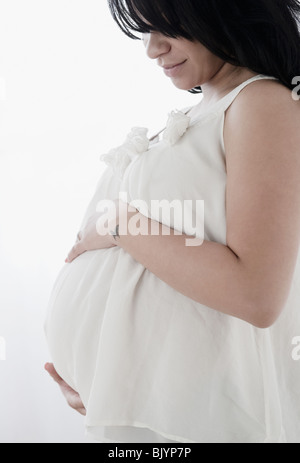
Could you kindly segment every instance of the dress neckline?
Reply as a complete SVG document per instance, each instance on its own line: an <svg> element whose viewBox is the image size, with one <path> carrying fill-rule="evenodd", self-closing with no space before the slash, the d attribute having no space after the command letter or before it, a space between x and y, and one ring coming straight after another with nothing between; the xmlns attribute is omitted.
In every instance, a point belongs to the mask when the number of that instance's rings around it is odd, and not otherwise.
<svg viewBox="0 0 300 463"><path fill-rule="evenodd" d="M221 108L225 111L242 89L251 83L255 81L262 80L279 80L274 77L261 74L252 77L243 82L210 106L205 110L190 120L190 126L194 126L200 121L201 121L209 115L219 112ZM187 116L189 116L190 111L198 105L193 105L183 109L181 112ZM165 128L164 128L149 139L151 143L157 138L164 132ZM202 103L201 102L197 104L199 105Z"/></svg>
<svg viewBox="0 0 300 463"><path fill-rule="evenodd" d="M252 77L243 82L236 87L217 101L210 106L204 110L197 116L191 118L191 126L203 117L216 112L223 108L225 111L230 104L239 93L240 91L251 83L260 80L278 80L274 77L261 74ZM191 106L193 107L188 108L187 112L184 113L189 116L189 112L196 106ZM201 102L198 104L201 105Z"/></svg>

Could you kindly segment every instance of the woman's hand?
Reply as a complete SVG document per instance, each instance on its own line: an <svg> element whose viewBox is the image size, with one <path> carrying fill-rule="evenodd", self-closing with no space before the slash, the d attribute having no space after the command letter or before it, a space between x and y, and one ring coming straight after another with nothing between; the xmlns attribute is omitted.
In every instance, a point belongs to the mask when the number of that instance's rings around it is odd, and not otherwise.
<svg viewBox="0 0 300 463"><path fill-rule="evenodd" d="M53 363L48 363L45 365L45 369L53 379L59 386L70 407L79 413L84 416L86 415L86 410L80 398L79 394L75 391L69 386L67 384L58 374L55 369Z"/></svg>
<svg viewBox="0 0 300 463"><path fill-rule="evenodd" d="M97 224L101 216L99 213L95 213L94 215L90 217L84 229L78 233L76 243L70 251L66 260L66 263L70 263L79 256L85 252L100 249L104 249L112 247L115 245L112 240L112 238L108 233L104 235L100 235L97 230Z"/></svg>
<svg viewBox="0 0 300 463"><path fill-rule="evenodd" d="M128 212L134 209L126 203L118 199L114 201L103 201L103 208L106 211L97 212L89 219L84 229L79 232L77 236L77 241L69 253L65 263L70 263L79 256L85 252L94 250L105 249L114 247L118 244L110 233L115 230L116 226L121 220L126 222Z"/></svg>

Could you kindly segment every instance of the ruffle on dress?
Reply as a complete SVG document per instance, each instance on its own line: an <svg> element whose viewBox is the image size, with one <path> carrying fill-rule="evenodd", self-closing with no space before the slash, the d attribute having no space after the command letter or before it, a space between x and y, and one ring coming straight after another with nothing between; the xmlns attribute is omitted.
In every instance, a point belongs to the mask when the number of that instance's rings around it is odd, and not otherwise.
<svg viewBox="0 0 300 463"><path fill-rule="evenodd" d="M134 159L148 151L150 144L150 140L147 135L148 133L148 129L143 127L134 127L128 135L124 143L120 146L111 150L107 153L100 156L100 160L104 162L113 169L114 174L122 179L127 168ZM176 144L185 133L190 125L190 117L189 117L181 111L174 111L170 112L166 128L163 135L163 141L172 146Z"/></svg>

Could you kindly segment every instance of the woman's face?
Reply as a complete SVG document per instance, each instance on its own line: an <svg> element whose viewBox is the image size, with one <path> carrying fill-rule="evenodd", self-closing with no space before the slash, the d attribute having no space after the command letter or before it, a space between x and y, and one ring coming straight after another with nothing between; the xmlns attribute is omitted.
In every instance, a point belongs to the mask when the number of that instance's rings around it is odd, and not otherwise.
<svg viewBox="0 0 300 463"><path fill-rule="evenodd" d="M147 55L152 59L156 59L159 66L163 68L164 72L172 81L177 88L184 90L189 90L195 87L200 86L209 81L218 73L224 64L222 60L213 54L199 42L192 42L183 38L170 38L159 32L154 32L143 35L143 39L146 49Z"/></svg>

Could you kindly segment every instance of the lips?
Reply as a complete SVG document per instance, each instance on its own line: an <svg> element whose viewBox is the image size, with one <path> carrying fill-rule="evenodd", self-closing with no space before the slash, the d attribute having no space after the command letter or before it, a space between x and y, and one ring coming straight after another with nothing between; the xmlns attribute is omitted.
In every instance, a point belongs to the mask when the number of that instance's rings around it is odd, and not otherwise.
<svg viewBox="0 0 300 463"><path fill-rule="evenodd" d="M179 73L183 66L186 62L186 60L182 62L177 64L171 65L166 65L162 66L166 75L169 77L174 77Z"/></svg>

